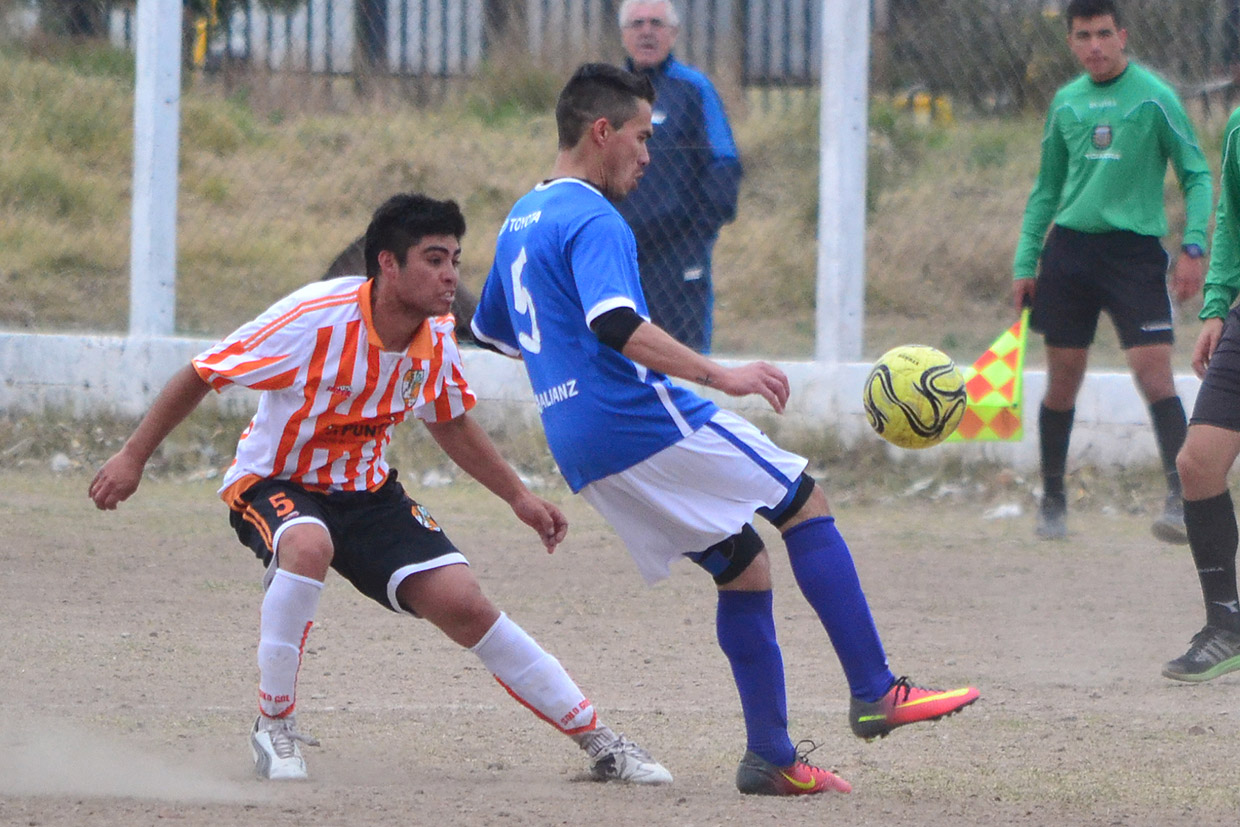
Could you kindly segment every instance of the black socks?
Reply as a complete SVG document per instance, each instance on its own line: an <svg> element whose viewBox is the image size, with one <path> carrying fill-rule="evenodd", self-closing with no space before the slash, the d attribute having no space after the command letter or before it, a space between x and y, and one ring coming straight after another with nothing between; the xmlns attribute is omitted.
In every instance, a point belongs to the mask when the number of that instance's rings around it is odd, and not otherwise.
<svg viewBox="0 0 1240 827"><path fill-rule="evenodd" d="M1065 498L1064 479L1069 442L1075 412L1074 408L1067 411L1056 411L1048 408L1043 404L1039 411L1039 426L1041 461L1044 497L1062 502Z"/></svg>
<svg viewBox="0 0 1240 827"><path fill-rule="evenodd" d="M1185 521L1193 559L1196 566L1206 608L1206 621L1208 625L1240 633L1240 599L1237 594L1236 561L1238 538L1237 522L1230 493L1226 490L1222 494L1203 500L1185 501Z"/></svg>
<svg viewBox="0 0 1240 827"><path fill-rule="evenodd" d="M1176 457L1184 441L1187 430L1187 419L1179 396L1173 396L1151 404L1149 408L1160 455L1168 484L1169 492L1173 495L1179 496L1181 492L1179 476L1175 465Z"/></svg>

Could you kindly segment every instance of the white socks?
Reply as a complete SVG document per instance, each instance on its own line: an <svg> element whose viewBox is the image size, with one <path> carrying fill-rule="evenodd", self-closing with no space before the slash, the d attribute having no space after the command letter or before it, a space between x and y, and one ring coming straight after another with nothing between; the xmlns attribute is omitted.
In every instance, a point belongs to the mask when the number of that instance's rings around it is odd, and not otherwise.
<svg viewBox="0 0 1240 827"><path fill-rule="evenodd" d="M496 679L514 698L545 720L580 743L594 732L597 722L593 706L556 659L544 650L522 629L502 612L499 618L478 643L470 647Z"/></svg>
<svg viewBox="0 0 1240 827"><path fill-rule="evenodd" d="M519 702L566 734L588 751L600 741L610 742L616 737L605 727L599 726L594 708L556 658L545 651L522 629L502 612L498 619L477 644L470 648L503 687ZM313 623L323 586L322 582L278 569L262 602L258 656L260 673L259 703L262 714L273 718L287 715L294 709L296 682L306 639Z"/></svg>
<svg viewBox="0 0 1240 827"><path fill-rule="evenodd" d="M319 581L278 569L266 591L261 609L260 634L257 657L260 671L259 704L262 714L269 717L281 717L292 711L295 704L296 682L306 639L313 623L323 586Z"/></svg>

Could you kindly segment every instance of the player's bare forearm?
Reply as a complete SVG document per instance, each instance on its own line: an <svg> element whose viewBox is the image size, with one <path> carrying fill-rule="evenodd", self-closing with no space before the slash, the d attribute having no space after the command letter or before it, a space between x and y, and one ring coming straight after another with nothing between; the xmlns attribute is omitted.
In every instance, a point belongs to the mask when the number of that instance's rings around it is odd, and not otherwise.
<svg viewBox="0 0 1240 827"><path fill-rule="evenodd" d="M785 374L776 367L765 362L755 362L737 367L726 367L684 345L653 323L642 323L629 338L622 351L627 358L663 374L717 389L732 396L761 395L776 412L782 413L790 392L790 386Z"/></svg>
<svg viewBox="0 0 1240 827"><path fill-rule="evenodd" d="M515 471L504 459L483 429L467 413L445 422L424 423L430 434L455 464L497 496L509 503L526 490Z"/></svg>
<svg viewBox="0 0 1240 827"><path fill-rule="evenodd" d="M521 481L516 472L503 458L483 429L465 413L451 421L425 424L430 434L456 464L508 504L519 519L535 530L549 553L563 540L567 530L567 520L557 507L533 494Z"/></svg>
<svg viewBox="0 0 1240 827"><path fill-rule="evenodd" d="M682 344L661 328L652 323L643 322L634 330L621 351L623 355L635 362L663 374L710 386L714 384L720 369L717 363Z"/></svg>
<svg viewBox="0 0 1240 827"><path fill-rule="evenodd" d="M168 381L135 431L128 440L124 449L145 463L164 439L199 406L211 388L199 375L192 365L185 365Z"/></svg>
<svg viewBox="0 0 1240 827"><path fill-rule="evenodd" d="M159 445L201 402L211 388L202 380L192 365L186 365L168 381L136 429L119 451L102 466L92 482L88 493L99 509L111 510L134 493L138 487L145 465Z"/></svg>

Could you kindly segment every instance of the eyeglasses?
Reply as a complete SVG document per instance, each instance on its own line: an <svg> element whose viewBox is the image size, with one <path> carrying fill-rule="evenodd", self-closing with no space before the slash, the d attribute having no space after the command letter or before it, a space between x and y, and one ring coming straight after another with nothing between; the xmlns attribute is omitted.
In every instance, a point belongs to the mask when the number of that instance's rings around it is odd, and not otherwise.
<svg viewBox="0 0 1240 827"><path fill-rule="evenodd" d="M622 28L634 30L643 28L647 25L654 30L662 30L669 27L669 23L666 19L658 18L635 18L627 21Z"/></svg>

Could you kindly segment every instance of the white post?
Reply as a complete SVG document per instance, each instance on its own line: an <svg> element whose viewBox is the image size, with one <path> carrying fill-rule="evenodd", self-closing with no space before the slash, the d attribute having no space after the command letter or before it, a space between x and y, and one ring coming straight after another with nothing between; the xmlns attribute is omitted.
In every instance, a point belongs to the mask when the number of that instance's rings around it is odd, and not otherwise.
<svg viewBox="0 0 1240 827"><path fill-rule="evenodd" d="M816 311L816 360L831 363L858 361L862 352L865 276L865 231L869 48L869 0L823 0L820 129L820 169Z"/></svg>
<svg viewBox="0 0 1240 827"><path fill-rule="evenodd" d="M175 330L176 237L182 6L181 0L138 0L137 16L133 186L131 244L130 336L166 336Z"/></svg>

